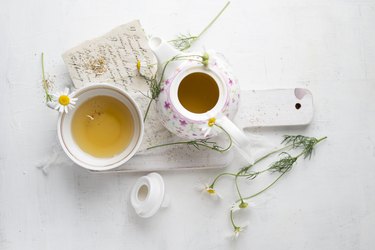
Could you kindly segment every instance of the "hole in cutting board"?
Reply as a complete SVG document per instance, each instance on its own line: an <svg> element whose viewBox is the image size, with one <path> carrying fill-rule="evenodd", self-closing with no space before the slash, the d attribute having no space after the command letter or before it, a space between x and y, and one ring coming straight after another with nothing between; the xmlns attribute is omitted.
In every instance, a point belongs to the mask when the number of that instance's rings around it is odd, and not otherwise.
<svg viewBox="0 0 375 250"><path fill-rule="evenodd" d="M302 106L300 103L296 103L295 106L295 107L298 111Z"/></svg>

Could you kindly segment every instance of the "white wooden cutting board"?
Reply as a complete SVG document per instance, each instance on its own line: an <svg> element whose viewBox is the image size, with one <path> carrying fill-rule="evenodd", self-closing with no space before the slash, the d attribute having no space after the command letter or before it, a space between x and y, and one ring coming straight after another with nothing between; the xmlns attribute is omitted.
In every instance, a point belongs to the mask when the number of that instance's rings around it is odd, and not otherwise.
<svg viewBox="0 0 375 250"><path fill-rule="evenodd" d="M152 142L156 141L160 144L184 140L175 136L166 130L159 122L155 112L152 109L145 124L145 136L139 153L122 166L113 170L107 172L154 171L183 169L216 168L220 168L228 166L233 159L234 154L233 149L225 153L221 153L207 149L198 150L191 146L184 145L163 147L149 150L145 148L156 145ZM307 125L312 121L313 115L313 100L311 92L307 89L298 88L294 89L280 89L260 90L242 91L239 109L235 121L238 126L242 128L272 126L286 126ZM143 96L134 96L144 111L147 103L142 100ZM219 143L225 147L226 139L220 136L213 139Z"/></svg>

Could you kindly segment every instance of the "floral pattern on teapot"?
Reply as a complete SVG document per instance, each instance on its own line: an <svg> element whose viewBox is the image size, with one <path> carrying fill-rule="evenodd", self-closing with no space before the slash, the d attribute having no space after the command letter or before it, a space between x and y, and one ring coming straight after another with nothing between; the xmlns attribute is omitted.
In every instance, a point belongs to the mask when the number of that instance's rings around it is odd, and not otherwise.
<svg viewBox="0 0 375 250"><path fill-rule="evenodd" d="M225 115L231 120L237 112L240 95L240 91L238 81L234 76L229 65L224 58L224 57L217 53L211 52L209 55L209 62L207 66L203 66L202 63L192 60L188 60L184 62L170 75L164 78L161 87L161 91L156 103L157 105L157 111L160 116L162 124L170 131L180 137L191 139L201 139L210 138L219 134L222 130L214 126L209 126L208 123L209 117L205 120L192 120L188 118L176 109L172 103L170 91L172 84L181 73L192 67L203 67L207 70L211 71L220 77L227 91L226 92L225 103L221 110L219 110L215 116L220 116Z"/></svg>

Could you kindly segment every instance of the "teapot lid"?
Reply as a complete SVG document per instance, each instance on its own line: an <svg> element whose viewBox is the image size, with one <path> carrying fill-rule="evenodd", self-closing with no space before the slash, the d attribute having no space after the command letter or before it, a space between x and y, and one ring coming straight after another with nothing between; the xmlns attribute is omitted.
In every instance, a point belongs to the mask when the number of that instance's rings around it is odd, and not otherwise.
<svg viewBox="0 0 375 250"><path fill-rule="evenodd" d="M162 176L157 173L152 173L141 177L137 180L132 189L131 194L131 203L136 212L140 217L144 218L148 218L152 216L157 213L157 212L163 204L165 196L164 182Z"/></svg>

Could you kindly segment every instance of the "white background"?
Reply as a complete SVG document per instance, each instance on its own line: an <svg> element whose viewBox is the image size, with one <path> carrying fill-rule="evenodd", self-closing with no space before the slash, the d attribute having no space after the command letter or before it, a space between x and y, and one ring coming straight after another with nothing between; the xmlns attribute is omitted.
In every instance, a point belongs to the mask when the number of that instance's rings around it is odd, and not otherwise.
<svg viewBox="0 0 375 250"><path fill-rule="evenodd" d="M242 221L248 220L249 226L235 243L230 240L231 229L227 210L236 198L232 180L226 179L219 183L218 188L224 198L220 203L213 201L195 191L194 186L213 177L221 170L163 172L167 190L171 198L171 206L148 220L139 219L129 206L129 190L141 173L100 175L90 173L72 164L63 164L50 168L46 177L36 166L57 146L56 129L57 114L44 106L41 85L40 52L46 52L46 69L58 85L70 84L68 74L61 58L63 52L85 40L102 34L119 25L139 18L147 33L171 39L178 33L198 33L224 5L224 1L211 0L167 1L71 0L1 1L0 5L0 249L91 249L297 249L375 249L375 241L375 1L329 0L293 0L233 1L222 17L200 40L200 45L223 52L231 63L244 89L295 87L307 87L313 92L315 103L315 116L311 125L305 128L291 128L257 129L250 131L274 142L279 141L282 135L288 133L330 137L317 150L312 160L300 161L295 169L264 195L254 199ZM259 178L255 184L243 184L244 193L253 194L257 188L270 182L270 178ZM233 163L230 169L236 170L241 164Z"/></svg>

